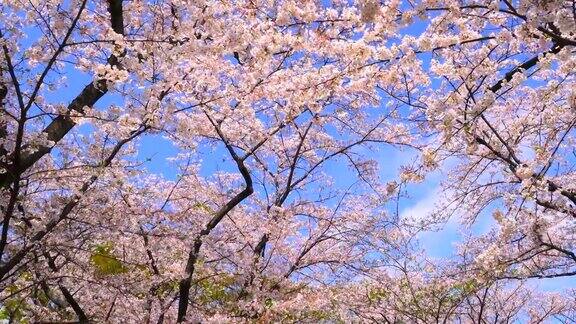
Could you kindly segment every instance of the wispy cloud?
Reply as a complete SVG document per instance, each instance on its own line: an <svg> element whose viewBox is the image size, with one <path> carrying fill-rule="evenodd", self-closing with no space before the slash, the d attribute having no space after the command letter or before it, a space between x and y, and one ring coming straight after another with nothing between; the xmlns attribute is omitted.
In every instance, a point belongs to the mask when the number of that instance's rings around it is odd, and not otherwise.
<svg viewBox="0 0 576 324"><path fill-rule="evenodd" d="M418 236L419 241L422 247L431 257L447 257L453 254L454 248L454 244L462 238L458 231L459 225L457 217L451 217L444 222L439 224L441 228L437 230L429 230L421 232ZM437 185L430 190L420 199L403 209L400 214L401 219L412 221L429 221L435 211L442 207L440 203L448 198L450 194Z"/></svg>

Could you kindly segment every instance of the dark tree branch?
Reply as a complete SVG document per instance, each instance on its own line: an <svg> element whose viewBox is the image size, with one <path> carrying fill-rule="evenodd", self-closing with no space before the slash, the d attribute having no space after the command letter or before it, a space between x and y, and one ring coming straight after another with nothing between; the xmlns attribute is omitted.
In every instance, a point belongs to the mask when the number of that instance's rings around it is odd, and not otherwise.
<svg viewBox="0 0 576 324"><path fill-rule="evenodd" d="M89 321L87 316L80 305L76 300L72 294L63 284L60 279L58 283L58 287L64 297L66 301L72 308L76 314L78 318L78 323L88 323ZM56 272L59 270L55 263L55 259L51 256L50 256L49 252L45 252L44 255L46 257L48 266L52 271Z"/></svg>
<svg viewBox="0 0 576 324"><path fill-rule="evenodd" d="M123 0L108 0L109 5L108 7L108 11L111 17L111 25L113 30L118 34L124 35L123 7L123 3L122 5Z"/></svg>
<svg viewBox="0 0 576 324"><path fill-rule="evenodd" d="M535 56L530 59L526 61L512 70L506 73L504 77L495 84L488 89L495 93L499 91L503 86L505 82L512 80L513 76L518 73L529 69L535 66L540 60L540 56ZM565 46L558 44L554 44L551 49L550 49L544 54L557 54Z"/></svg>
<svg viewBox="0 0 576 324"><path fill-rule="evenodd" d="M43 130L48 140L57 143L76 125L71 117L72 111L84 115L84 107L91 107L109 91L105 80L95 80L83 88L81 92L67 107L68 112L64 115L60 115L56 118ZM0 175L0 189L8 186L41 158L52 150L53 146L40 146L31 153L22 154L19 159L7 167L7 172ZM114 31L120 34L124 34L122 0L108 0L109 5L108 10L110 14L111 24ZM108 60L108 64L112 66L118 66L118 59L115 55L111 55ZM25 107L21 94L18 95L21 108ZM17 94L21 92L15 83ZM5 57L8 50L4 47ZM21 151L26 152L25 145ZM15 80L15 74L12 79Z"/></svg>
<svg viewBox="0 0 576 324"><path fill-rule="evenodd" d="M237 167L245 182L245 188L231 199L215 213L203 230L197 236L194 241L193 247L189 253L185 271L187 276L179 282L179 289L178 323L185 321L188 305L192 278L201 247L203 243L202 239L211 232L230 211L253 193L253 183L249 171L244 163L245 159L239 157L230 143L221 130L219 125L205 112L206 115L214 127L218 135L225 145L229 153L236 163Z"/></svg>

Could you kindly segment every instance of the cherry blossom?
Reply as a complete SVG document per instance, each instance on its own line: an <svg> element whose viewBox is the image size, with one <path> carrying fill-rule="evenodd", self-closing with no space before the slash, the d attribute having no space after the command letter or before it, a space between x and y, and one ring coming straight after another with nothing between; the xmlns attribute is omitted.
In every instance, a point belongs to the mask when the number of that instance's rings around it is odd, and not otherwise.
<svg viewBox="0 0 576 324"><path fill-rule="evenodd" d="M428 322L575 321L574 291L545 292L532 284L536 279L576 276L574 133L576 122L576 18L573 1L377 0L341 1L295 0L26 1L0 3L0 257L0 319L13 322L212 323L241 322ZM442 198L433 211L414 220L402 218L399 211L413 187L441 174ZM419 242L420 233L454 220L464 235L449 258L430 258ZM382 176L388 152L408 156L390 180ZM158 159L148 152L152 150L171 152L162 173L152 171ZM469 230L487 219L489 228L479 233Z"/></svg>

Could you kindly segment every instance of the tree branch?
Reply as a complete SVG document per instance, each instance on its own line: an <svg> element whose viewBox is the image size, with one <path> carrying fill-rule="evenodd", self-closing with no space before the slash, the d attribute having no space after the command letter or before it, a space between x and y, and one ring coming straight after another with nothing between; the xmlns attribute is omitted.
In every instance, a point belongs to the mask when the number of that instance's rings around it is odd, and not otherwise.
<svg viewBox="0 0 576 324"><path fill-rule="evenodd" d="M64 115L60 115L56 118L43 130L48 140L57 143L76 125L70 115L73 111L84 115L84 107L92 107L108 90L105 80L95 80L83 88L81 92L67 107L68 112ZM41 158L52 150L53 146L40 146L32 153L26 153L21 155L20 159L7 167L7 172L0 174L0 189L8 186ZM108 10L111 17L111 24L114 31L120 34L124 34L123 19L122 0L108 0L109 4ZM108 64L116 67L119 63L117 57L112 54L108 60ZM25 107L20 94L19 101L22 108ZM25 145L21 151L26 152ZM17 87L17 95L20 89ZM6 56L6 47L4 50Z"/></svg>
<svg viewBox="0 0 576 324"><path fill-rule="evenodd" d="M232 157L236 163L238 169L245 181L245 188L231 199L215 213L206 226L199 234L194 241L193 247L189 253L185 271L187 276L179 282L179 298L178 317L177 322L183 322L185 319L188 305L189 293L191 286L191 282L195 269L195 265L197 261L201 247L203 243L202 238L210 233L230 211L253 193L253 183L249 171L244 163L244 159L239 157L230 143L223 134L219 126L209 115L205 110L206 116L210 121Z"/></svg>

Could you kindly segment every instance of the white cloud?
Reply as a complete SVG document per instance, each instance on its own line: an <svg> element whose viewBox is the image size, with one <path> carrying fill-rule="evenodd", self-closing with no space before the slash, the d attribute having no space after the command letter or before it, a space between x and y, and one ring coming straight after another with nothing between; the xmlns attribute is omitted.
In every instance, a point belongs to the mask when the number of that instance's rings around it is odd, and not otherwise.
<svg viewBox="0 0 576 324"><path fill-rule="evenodd" d="M449 195L440 188L440 186L438 186L433 189L428 191L428 193L421 199L420 199L410 206L404 208L400 214L400 218L407 220L409 219L414 220L425 220L433 212L439 207L440 202L448 199Z"/></svg>
<svg viewBox="0 0 576 324"><path fill-rule="evenodd" d="M459 232L459 223L456 216L439 223L440 229L423 231L418 234L418 239L422 247L431 257L447 257L453 254L454 249L453 245L461 239ZM441 208L440 203L449 199L450 192L444 191L439 185L426 194L423 198L418 200L413 204L403 209L400 214L400 218L411 222L430 221L432 216L433 212Z"/></svg>

